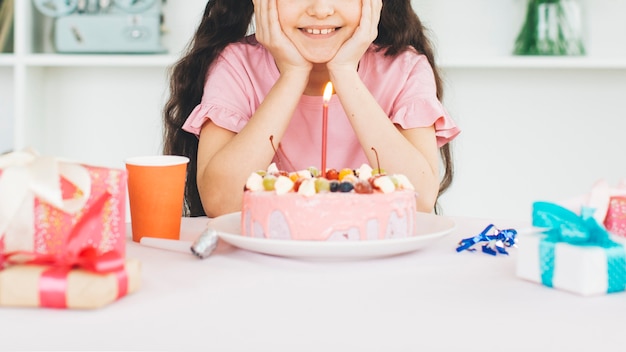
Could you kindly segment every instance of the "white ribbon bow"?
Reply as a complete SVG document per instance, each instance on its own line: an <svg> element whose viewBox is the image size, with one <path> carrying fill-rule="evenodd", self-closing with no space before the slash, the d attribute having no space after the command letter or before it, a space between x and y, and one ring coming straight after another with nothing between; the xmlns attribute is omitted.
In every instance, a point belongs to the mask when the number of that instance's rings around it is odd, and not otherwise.
<svg viewBox="0 0 626 352"><path fill-rule="evenodd" d="M91 188L91 179L86 168L78 164L60 160L56 158L39 156L35 152L27 150L0 155L0 219L0 239L4 238L5 251L21 250L28 251L34 251L34 201L35 197L66 213L73 214L83 208L90 196ZM82 192L79 197L63 200L60 182L60 177L64 178L75 186Z"/></svg>

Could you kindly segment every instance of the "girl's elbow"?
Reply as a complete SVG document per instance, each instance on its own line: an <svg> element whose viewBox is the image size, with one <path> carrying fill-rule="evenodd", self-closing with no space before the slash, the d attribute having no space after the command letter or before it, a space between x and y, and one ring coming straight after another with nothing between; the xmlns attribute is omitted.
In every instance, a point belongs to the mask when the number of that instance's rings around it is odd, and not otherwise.
<svg viewBox="0 0 626 352"><path fill-rule="evenodd" d="M416 210L419 212L428 213L432 213L434 210L435 205L435 201L427 201L421 200L421 202L418 198L416 206Z"/></svg>
<svg viewBox="0 0 626 352"><path fill-rule="evenodd" d="M221 196L218 192L205 193L201 195L202 203L204 210L208 218L213 218L230 213L236 212L241 210L241 197L225 196Z"/></svg>
<svg viewBox="0 0 626 352"><path fill-rule="evenodd" d="M416 211L421 212L430 213L434 211L437 198L437 192L426 192L420 193L418 192L416 199Z"/></svg>

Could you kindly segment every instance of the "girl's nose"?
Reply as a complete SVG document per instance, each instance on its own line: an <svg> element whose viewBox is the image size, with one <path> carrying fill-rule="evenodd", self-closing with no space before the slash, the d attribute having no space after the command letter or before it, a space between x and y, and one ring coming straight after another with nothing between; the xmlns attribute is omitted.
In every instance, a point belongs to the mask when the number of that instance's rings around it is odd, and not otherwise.
<svg viewBox="0 0 626 352"><path fill-rule="evenodd" d="M307 15L319 18L324 18L330 16L334 14L334 0L312 0L309 5L307 9Z"/></svg>

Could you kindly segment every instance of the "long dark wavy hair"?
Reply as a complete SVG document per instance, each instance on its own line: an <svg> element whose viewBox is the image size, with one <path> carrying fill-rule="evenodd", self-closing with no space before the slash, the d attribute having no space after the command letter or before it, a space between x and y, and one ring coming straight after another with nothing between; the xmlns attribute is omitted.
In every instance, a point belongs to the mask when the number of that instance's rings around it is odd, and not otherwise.
<svg viewBox="0 0 626 352"><path fill-rule="evenodd" d="M208 69L222 51L228 44L240 41L245 38L252 21L254 8L252 0L209 0L206 5L199 27L186 49L185 54L170 70L170 96L164 108L164 117L163 154L182 155L190 158L185 189L185 205L183 211L183 216L201 216L205 215L197 187L197 167L198 137L181 129L193 109L200 103ZM426 30L411 6L411 0L384 0L378 30L378 36L374 41L387 56L393 56L405 50L410 46L427 57L433 69L439 100L443 98L442 81L436 65L433 48L426 34ZM451 185L453 178L453 167L450 142L439 149L444 168L444 172L439 189L439 196ZM438 213L438 205L434 209Z"/></svg>

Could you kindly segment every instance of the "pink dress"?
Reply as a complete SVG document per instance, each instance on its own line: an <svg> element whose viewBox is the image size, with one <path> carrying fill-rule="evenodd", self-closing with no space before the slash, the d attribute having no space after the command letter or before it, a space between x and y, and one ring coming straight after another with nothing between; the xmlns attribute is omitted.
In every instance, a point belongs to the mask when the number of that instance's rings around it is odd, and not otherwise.
<svg viewBox="0 0 626 352"><path fill-rule="evenodd" d="M372 46L364 55L359 65L358 74L382 108L394 123L405 129L435 125L438 146L444 145L459 134L460 130L437 98L433 72L426 57L411 50L402 53L395 57L386 57ZM212 67L206 81L201 102L192 112L182 128L198 136L204 123L209 119L218 126L237 133L242 130L279 77L279 72L270 53L252 38L246 42L234 43L226 47ZM311 166L320 167L321 153L322 108L323 104L322 96L307 96L303 95L296 109L279 148L280 167L288 171L305 169ZM357 168L368 161L336 95L329 101L328 123L327 168Z"/></svg>

